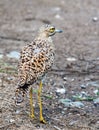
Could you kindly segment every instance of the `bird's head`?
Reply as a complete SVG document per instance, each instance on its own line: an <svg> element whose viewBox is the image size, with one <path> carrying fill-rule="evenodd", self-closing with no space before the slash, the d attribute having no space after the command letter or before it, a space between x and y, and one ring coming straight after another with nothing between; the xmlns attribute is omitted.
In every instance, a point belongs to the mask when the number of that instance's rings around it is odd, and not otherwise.
<svg viewBox="0 0 99 130"><path fill-rule="evenodd" d="M52 36L57 33L61 33L62 31L63 30L59 30L54 27L55 26L49 25L45 25L41 27L39 31L40 36L41 35L45 35L47 37Z"/></svg>

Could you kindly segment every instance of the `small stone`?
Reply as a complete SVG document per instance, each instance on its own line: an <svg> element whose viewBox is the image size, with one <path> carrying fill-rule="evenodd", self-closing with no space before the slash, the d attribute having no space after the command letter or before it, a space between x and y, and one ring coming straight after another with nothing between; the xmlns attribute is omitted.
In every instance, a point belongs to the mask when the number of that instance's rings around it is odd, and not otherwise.
<svg viewBox="0 0 99 130"><path fill-rule="evenodd" d="M9 77L6 79L10 80L13 80L13 77Z"/></svg>
<svg viewBox="0 0 99 130"><path fill-rule="evenodd" d="M8 56L6 57L18 59L20 58L20 53L16 51L12 51L6 55Z"/></svg>
<svg viewBox="0 0 99 130"><path fill-rule="evenodd" d="M39 129L40 127L40 125L38 123L35 127Z"/></svg>
<svg viewBox="0 0 99 130"><path fill-rule="evenodd" d="M63 111L60 113L65 114L65 112Z"/></svg>
<svg viewBox="0 0 99 130"><path fill-rule="evenodd" d="M72 83L75 79L73 78L71 79Z"/></svg>
<svg viewBox="0 0 99 130"><path fill-rule="evenodd" d="M80 108L84 107L84 104L82 102L78 101L74 101L74 102L71 100L67 98L68 99L60 99L59 101L67 107L75 107Z"/></svg>
<svg viewBox="0 0 99 130"><path fill-rule="evenodd" d="M78 101L74 102L71 102L71 106L73 107L77 107L80 108L84 107L84 104L82 102Z"/></svg>
<svg viewBox="0 0 99 130"><path fill-rule="evenodd" d="M99 91L98 89L97 89L93 91L94 93L95 95L96 93L96 96Z"/></svg>
<svg viewBox="0 0 99 130"><path fill-rule="evenodd" d="M94 100L94 105L95 107L99 107L99 98L95 99Z"/></svg>
<svg viewBox="0 0 99 130"><path fill-rule="evenodd" d="M85 97L88 96L87 92L82 91L81 93L81 97Z"/></svg>
<svg viewBox="0 0 99 130"><path fill-rule="evenodd" d="M68 110L66 109L68 108L63 108L64 111Z"/></svg>
<svg viewBox="0 0 99 130"><path fill-rule="evenodd" d="M14 122L15 120L14 119L10 119L10 123Z"/></svg>
<svg viewBox="0 0 99 130"><path fill-rule="evenodd" d="M57 130L62 130L57 126L52 126Z"/></svg>
<svg viewBox="0 0 99 130"><path fill-rule="evenodd" d="M73 57L69 57L65 60L72 62L77 61L77 59Z"/></svg>
<svg viewBox="0 0 99 130"><path fill-rule="evenodd" d="M98 17L94 17L92 18L93 22L97 22L98 21Z"/></svg>
<svg viewBox="0 0 99 130"><path fill-rule="evenodd" d="M61 8L59 7L54 7L52 10L57 12L61 10Z"/></svg>
<svg viewBox="0 0 99 130"><path fill-rule="evenodd" d="M62 94L66 93L66 89L64 88L57 88L56 92Z"/></svg>
<svg viewBox="0 0 99 130"><path fill-rule="evenodd" d="M20 112L20 110L16 110L16 114L19 114Z"/></svg>
<svg viewBox="0 0 99 130"><path fill-rule="evenodd" d="M97 81L93 81L95 82L89 82L85 85L87 86L90 86L99 87L99 82Z"/></svg>
<svg viewBox="0 0 99 130"><path fill-rule="evenodd" d="M98 121L95 123L99 124L99 121Z"/></svg>
<svg viewBox="0 0 99 130"><path fill-rule="evenodd" d="M86 85L83 84L79 86L83 89L86 89Z"/></svg>
<svg viewBox="0 0 99 130"><path fill-rule="evenodd" d="M86 77L85 80L86 81L90 81L90 78Z"/></svg>
<svg viewBox="0 0 99 130"><path fill-rule="evenodd" d="M63 77L63 80L67 81L67 77Z"/></svg>
<svg viewBox="0 0 99 130"><path fill-rule="evenodd" d="M77 121L72 121L68 124L71 126L77 123Z"/></svg>
<svg viewBox="0 0 99 130"><path fill-rule="evenodd" d="M57 19L62 19L62 17L58 14L56 14L55 17Z"/></svg>
<svg viewBox="0 0 99 130"><path fill-rule="evenodd" d="M0 54L0 59L4 58L3 57L3 54Z"/></svg>

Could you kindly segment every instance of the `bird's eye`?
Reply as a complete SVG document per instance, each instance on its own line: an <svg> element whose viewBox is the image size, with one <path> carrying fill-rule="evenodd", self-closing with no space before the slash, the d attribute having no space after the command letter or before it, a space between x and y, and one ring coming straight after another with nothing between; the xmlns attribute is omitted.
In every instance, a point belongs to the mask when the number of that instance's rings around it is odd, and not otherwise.
<svg viewBox="0 0 99 130"><path fill-rule="evenodd" d="M51 28L50 29L50 33L53 33L55 30L55 28L53 27Z"/></svg>

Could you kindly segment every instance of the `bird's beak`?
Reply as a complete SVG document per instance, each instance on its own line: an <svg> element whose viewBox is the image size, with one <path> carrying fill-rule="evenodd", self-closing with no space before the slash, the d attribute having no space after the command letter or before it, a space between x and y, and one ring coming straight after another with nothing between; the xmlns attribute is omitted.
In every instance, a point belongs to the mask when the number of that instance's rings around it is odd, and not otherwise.
<svg viewBox="0 0 99 130"><path fill-rule="evenodd" d="M64 31L56 29L55 32L58 33L62 33Z"/></svg>

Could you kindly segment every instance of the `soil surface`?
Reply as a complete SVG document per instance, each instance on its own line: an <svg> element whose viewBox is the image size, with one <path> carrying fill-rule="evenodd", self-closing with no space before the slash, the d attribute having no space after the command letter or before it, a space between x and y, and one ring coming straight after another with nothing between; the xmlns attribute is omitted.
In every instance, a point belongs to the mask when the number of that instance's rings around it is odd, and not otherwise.
<svg viewBox="0 0 99 130"><path fill-rule="evenodd" d="M99 130L99 1L97 0L33 0L0 0L0 130ZM56 53L55 62L51 71L47 75L43 84L42 100L43 106L43 114L48 124L41 124L39 121L39 109L37 101L37 84L32 85L34 89L33 93L34 101L35 113L36 119L31 119L29 116L29 99L28 93L26 99L24 103L17 107L14 102L15 92L16 87L17 83L17 72L18 58L14 57L14 53L13 57L9 56L11 52L19 52L19 54L23 46L31 42L34 38L39 27L44 24L51 24L58 28L63 30L63 33L55 35L53 38L56 48ZM75 102L77 103L75 106Z"/></svg>

